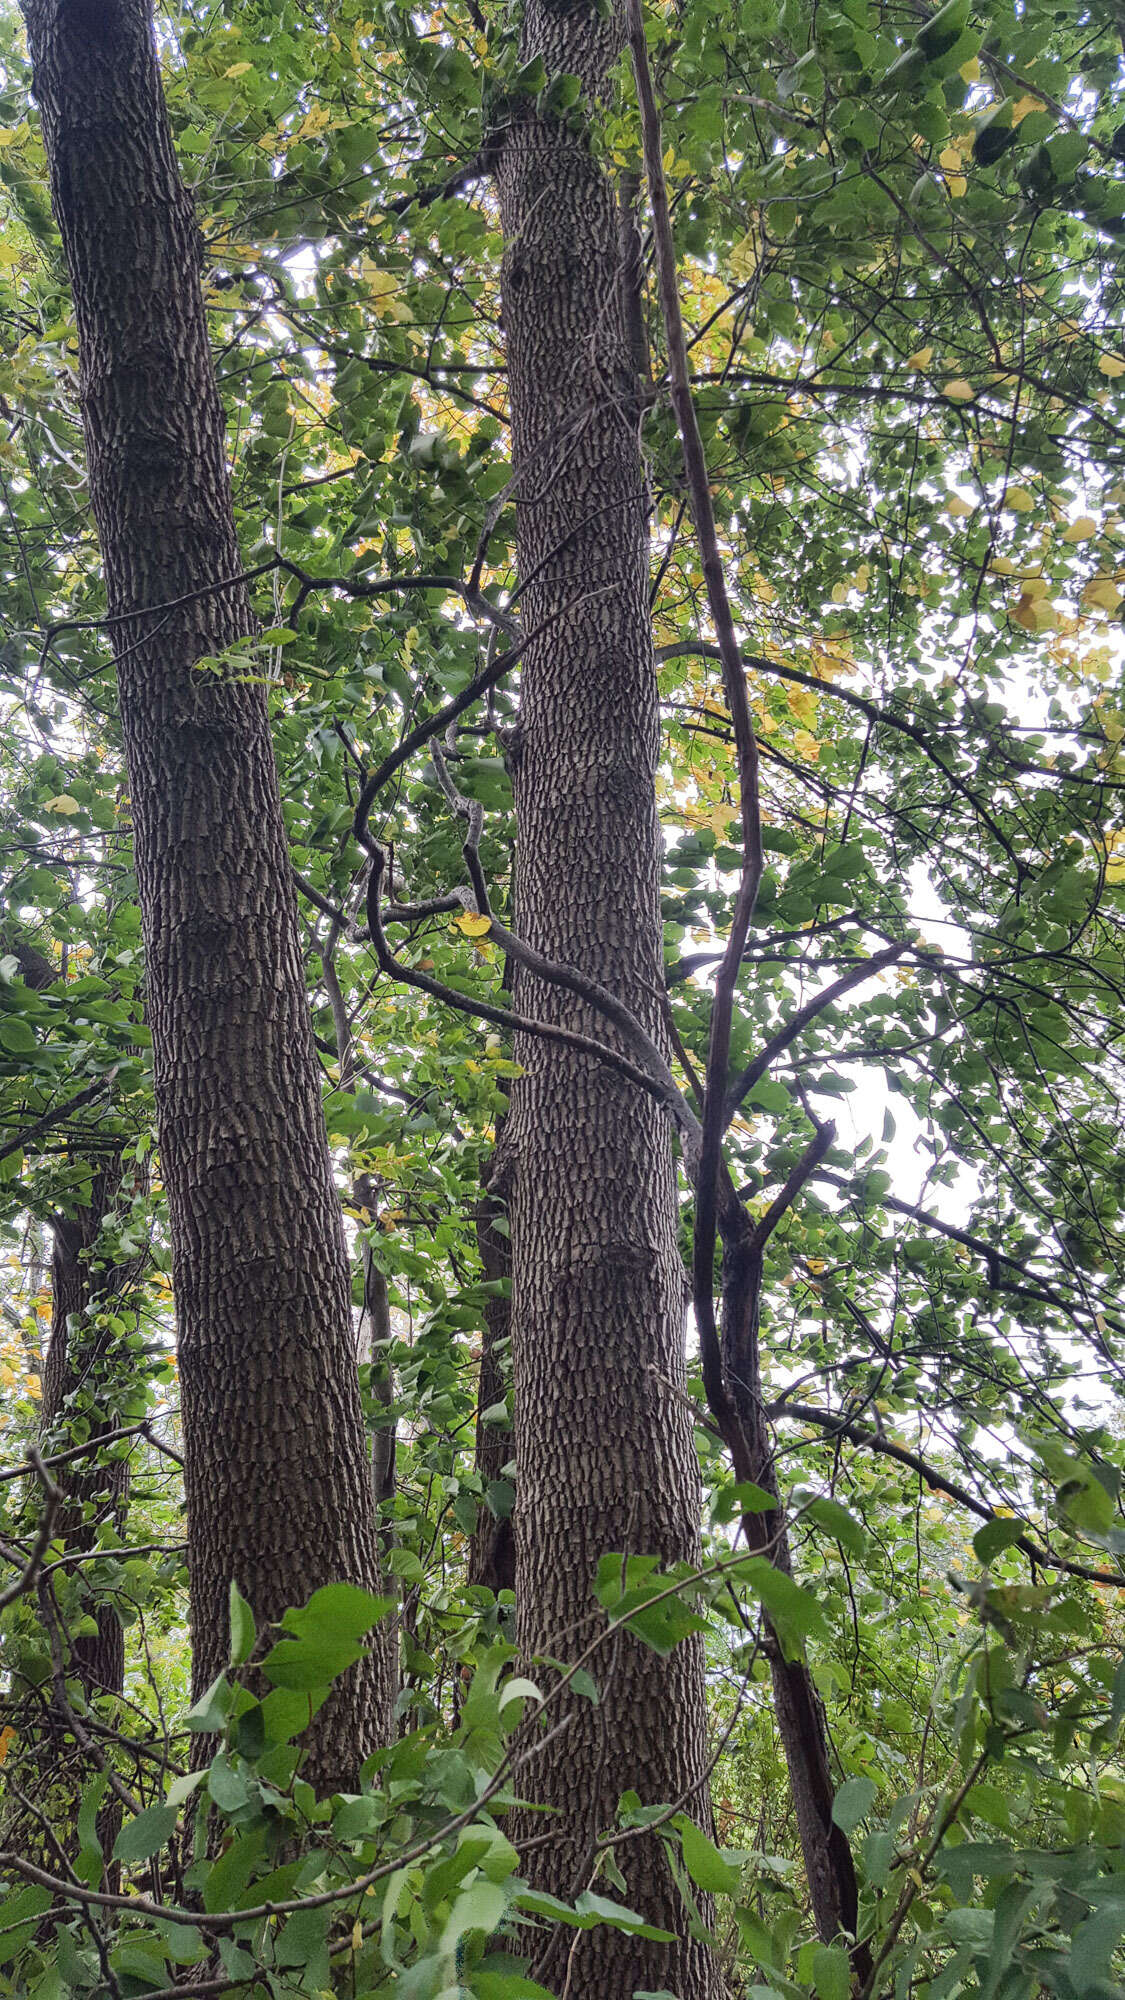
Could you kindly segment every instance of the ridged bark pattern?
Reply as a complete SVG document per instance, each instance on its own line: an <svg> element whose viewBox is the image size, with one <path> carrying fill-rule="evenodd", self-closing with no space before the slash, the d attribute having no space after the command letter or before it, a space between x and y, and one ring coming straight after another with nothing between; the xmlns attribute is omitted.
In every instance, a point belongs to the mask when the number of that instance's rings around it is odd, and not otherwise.
<svg viewBox="0 0 1125 2000"><path fill-rule="evenodd" d="M253 629L244 588L215 588L240 572L222 424L199 281L201 240L171 145L147 0L27 0L25 10L58 219L75 294L90 489L102 550L113 631L136 846L164 1179L170 1207L180 1345L192 1599L193 1680L202 1689L220 1671L227 1651L227 1584L235 1578L262 1622L332 1579L379 1587L373 1506L352 1343L347 1262L325 1134L277 780L262 688L192 669ZM322 1785L350 1779L385 1730L378 1660L369 1657L338 1690L313 1727L310 1775ZM192 599L141 619L133 613Z"/></svg>
<svg viewBox="0 0 1125 2000"><path fill-rule="evenodd" d="M579 965L619 995L659 1038L662 967L655 776L660 725L650 617L646 482L638 435L638 386L615 194L582 140L557 119L527 113L506 132L497 170L504 233L503 298L514 442L522 615L528 632L552 624L529 647L522 665L522 716L514 772L518 825L516 903L521 934L546 956ZM699 1556L698 1479L690 1422L677 1392L684 1382L684 1277L677 1249L675 1193L668 1127L649 1099L603 1066L540 1039L523 1038L508 1130L517 1452L516 1548L519 1639L526 1653L574 1659L603 1621L591 1587L600 1556L618 1550L692 1561ZM569 1703L569 1726L521 1775L522 1793L554 1814L528 1816L524 1832L551 1836L528 1853L528 1872L540 1886L569 1898L591 1884L595 1837L614 1826L620 1794L631 1787L647 1802L678 1799L708 1827L702 1650L691 1640L665 1658L626 1638L591 1661L602 1699ZM554 1991L624 2000L636 1989L671 1989L683 2000L709 2000L721 1989L709 1952L686 1936L686 1915L656 1838L618 1847L629 1903L678 1936L669 1947L603 1930L555 1934L535 1972ZM549 74L576 73L596 93L621 45L619 29L584 3L563 8L528 0L521 56L543 56ZM604 1024L561 991L520 972L515 989L519 1008L605 1036Z"/></svg>

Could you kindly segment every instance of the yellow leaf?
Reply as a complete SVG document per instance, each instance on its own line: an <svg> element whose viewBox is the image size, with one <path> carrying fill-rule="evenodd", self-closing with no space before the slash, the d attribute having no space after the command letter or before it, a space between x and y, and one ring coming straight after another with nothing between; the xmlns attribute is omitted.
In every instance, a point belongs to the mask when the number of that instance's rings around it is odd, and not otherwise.
<svg viewBox="0 0 1125 2000"><path fill-rule="evenodd" d="M906 359L905 366L912 370L921 370L927 368L932 359L934 350L932 346L925 346Z"/></svg>
<svg viewBox="0 0 1125 2000"><path fill-rule="evenodd" d="M959 401L970 401L974 399L976 392L970 383L964 378L956 378L944 384L943 393L947 399Z"/></svg>
<svg viewBox="0 0 1125 2000"><path fill-rule="evenodd" d="M230 66L224 73L224 78L236 78L250 71L253 66L249 61L241 61Z"/></svg>
<svg viewBox="0 0 1125 2000"><path fill-rule="evenodd" d="M842 604L846 601L848 594L848 585L842 581L836 583L833 587L831 593L832 602L836 604Z"/></svg>
<svg viewBox="0 0 1125 2000"><path fill-rule="evenodd" d="M806 1260L806 1267L810 1274L814 1276L819 1276L826 1269L826 1260L819 1257L811 1257Z"/></svg>
<svg viewBox="0 0 1125 2000"><path fill-rule="evenodd" d="M943 150L939 156L939 163L946 173L959 173L962 165L962 156L960 150L955 146L949 146Z"/></svg>
<svg viewBox="0 0 1125 2000"><path fill-rule="evenodd" d="M979 58L973 57L960 67L959 73L963 81L970 84L979 81L981 76L981 67Z"/></svg>
<svg viewBox="0 0 1125 2000"><path fill-rule="evenodd" d="M1035 111L1043 110L1042 101L1030 94L1023 94L1012 107L1011 122L1013 128L1018 126L1026 116Z"/></svg>
<svg viewBox="0 0 1125 2000"><path fill-rule="evenodd" d="M1009 510L1019 512L1028 512L1033 511L1035 504L1034 496L1024 487L1020 485L1012 485L1007 488L1004 498L1003 505Z"/></svg>
<svg viewBox="0 0 1125 2000"><path fill-rule="evenodd" d="M1121 592L1113 578L1104 575L1094 577L1088 582L1083 591L1081 601L1084 607L1102 609L1111 613L1115 611L1121 600Z"/></svg>
<svg viewBox="0 0 1125 2000"><path fill-rule="evenodd" d="M491 921L489 917L465 911L454 919L454 925L465 935L472 938L484 937L491 929Z"/></svg>
<svg viewBox="0 0 1125 2000"><path fill-rule="evenodd" d="M24 122L13 128L0 128L0 149L5 148L18 142L28 135L28 125Z"/></svg>
<svg viewBox="0 0 1125 2000"><path fill-rule="evenodd" d="M6 1761L11 1745L16 1739L18 1733L14 1727L7 1725L0 1732L0 1766Z"/></svg>
<svg viewBox="0 0 1125 2000"><path fill-rule="evenodd" d="M953 518L962 519L969 517L974 512L972 504L959 495L955 494L950 496L946 503L946 510Z"/></svg>
<svg viewBox="0 0 1125 2000"><path fill-rule="evenodd" d="M961 174L950 174L947 178L946 183L947 191L952 199L958 199L964 196L967 191L967 178Z"/></svg>
<svg viewBox="0 0 1125 2000"><path fill-rule="evenodd" d="M729 261L732 274L741 281L752 277L759 263L759 241L756 227L752 226L750 230L734 245L730 253Z"/></svg>
<svg viewBox="0 0 1125 2000"><path fill-rule="evenodd" d="M38 1374L29 1374L26 1383L27 1394L34 1400L39 1400L41 1396L41 1380Z"/></svg>
<svg viewBox="0 0 1125 2000"><path fill-rule="evenodd" d="M362 1923L358 1920L353 1924L351 1942L352 1953L357 1953L362 1948L364 1932Z"/></svg>
<svg viewBox="0 0 1125 2000"><path fill-rule="evenodd" d="M1046 598L1032 595L1025 591L1011 611L1011 617L1021 628L1031 634L1055 628L1059 621L1054 608Z"/></svg>
<svg viewBox="0 0 1125 2000"><path fill-rule="evenodd" d="M56 796L44 802L43 810L67 817L77 814L81 809L77 800L70 795L64 793Z"/></svg>
<svg viewBox="0 0 1125 2000"><path fill-rule="evenodd" d="M1010 576L1016 573L1016 564L1006 557L1000 556L993 559L989 567L992 574L1000 576Z"/></svg>
<svg viewBox="0 0 1125 2000"><path fill-rule="evenodd" d="M1098 358L1098 367L1100 372L1111 379L1119 377L1125 373L1125 359L1103 352Z"/></svg>
<svg viewBox="0 0 1125 2000"><path fill-rule="evenodd" d="M819 759L820 744L808 731L800 730L795 733L793 740L793 746L799 756L811 762L815 762Z"/></svg>
<svg viewBox="0 0 1125 2000"><path fill-rule="evenodd" d="M1096 535L1098 531L1098 524L1092 517L1082 517L1069 524L1064 531L1061 538L1063 542L1073 544L1085 541Z"/></svg>

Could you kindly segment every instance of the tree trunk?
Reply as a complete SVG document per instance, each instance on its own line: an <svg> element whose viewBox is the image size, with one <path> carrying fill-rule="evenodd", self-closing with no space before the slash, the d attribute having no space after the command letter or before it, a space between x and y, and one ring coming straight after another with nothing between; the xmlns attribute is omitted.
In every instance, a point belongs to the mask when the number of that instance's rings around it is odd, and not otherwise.
<svg viewBox="0 0 1125 2000"><path fill-rule="evenodd" d="M777 1726L786 1759L813 1914L820 1937L829 1944L843 1935L851 1940L852 1971L861 1984L869 1978L873 1961L866 1943L854 1943L859 1921L858 1887L850 1841L832 1817L835 1794L826 1713L808 1665L804 1658L788 1659L767 1616L764 1623ZM741 1428L746 1457L735 1459L736 1477L751 1481L779 1500L773 1445L762 1395L759 1314L762 1267L749 1214L740 1209L723 1228L722 1330L724 1371ZM742 1527L750 1551L767 1556L782 1572L792 1575L792 1559L784 1512L779 1510L744 1514Z"/></svg>
<svg viewBox="0 0 1125 2000"><path fill-rule="evenodd" d="M254 630L236 543L223 429L199 283L200 239L171 145L147 0L25 0L25 10L55 207L74 290L90 488L105 568L134 822L164 1179L169 1199L179 1320L195 1689L206 1687L227 1658L227 1587L233 1577L263 1623L329 1580L379 1585L374 1513L352 1344L346 1254L325 1134L266 704L261 687L193 667ZM339 1685L310 1730L308 1775L322 1787L353 1782L362 1759L388 1733L379 1665L373 1652Z"/></svg>
<svg viewBox="0 0 1125 2000"><path fill-rule="evenodd" d="M517 482L518 556L527 631L548 627L523 656L521 729L513 763L518 825L516 902L521 935L546 956L579 965L621 997L659 1040L662 966L655 775L660 723L648 601L647 493L638 436L639 399L621 224L614 193L583 141L559 118L527 108L506 130L497 166L504 235L503 295ZM698 1482L690 1421L677 1391L684 1380L684 1298L669 1131L652 1102L611 1070L539 1038L523 1038L504 1149L510 1160L517 1474L516 1565L519 1638L525 1654L576 1658L603 1620L590 1588L600 1557L612 1550L656 1555L664 1562L699 1558ZM591 1660L602 1699L568 1703L568 1726L520 1775L522 1795L554 1816L527 1815L528 1871L535 1883L568 1899L591 1884L598 1836L615 1826L619 1796L632 1787L645 1802L677 1800L709 1827L702 1648L692 1639L664 1658L627 1638ZM624 2000L636 1989L671 1989L683 2000L708 2000L721 1989L709 1950L686 1936L686 1915L656 1837L618 1847L629 1903L678 1938L667 1947L601 1929L555 1934L545 1945L534 1975L556 1991ZM543 57L549 74L577 74L596 95L623 43L619 21L604 22L586 0L565 7L527 0L521 58ZM515 984L519 1009L605 1033L569 996L518 971Z"/></svg>
<svg viewBox="0 0 1125 2000"><path fill-rule="evenodd" d="M114 1607L90 1589L85 1565L77 1563L69 1570L64 1586L77 1594L62 1613L56 1599L57 1578L39 1575L38 1596L47 1642L55 1641L67 1693L59 1700L60 1680L42 1685L43 1705L30 1703L18 1729L17 1748L4 1775L22 1792L27 1803L17 1803L11 1784L2 1841L49 1868L57 1866L60 1850L73 1863L78 1853L78 1815L96 1770L72 1723L98 1703L102 1719L114 1722L113 1699L124 1692L124 1629ZM135 1378L137 1360L121 1343L120 1334L98 1325L99 1314L135 1315L127 1296L139 1277L139 1260L94 1262L92 1255L104 1223L116 1206L122 1178L121 1153L109 1151L93 1169L87 1201L71 1215L53 1219L51 1336L42 1372L39 1445L45 1456L116 1428L121 1394ZM52 1539L70 1559L93 1551L107 1522L120 1532L125 1527L130 1467L126 1456L108 1458L104 1451L52 1469L59 1500ZM120 1804L110 1792L97 1817L103 1855L111 1852L120 1821ZM88 1616L97 1630L72 1637L69 1629ZM117 1868L108 1863L103 1884L117 1889ZM52 1828L53 1841L47 1839L35 1803ZM32 1502L41 1508L44 1498L36 1485Z"/></svg>
<svg viewBox="0 0 1125 2000"><path fill-rule="evenodd" d="M511 1296L498 1292L489 1297L484 1307L475 1446L475 1468L487 1491L514 1454L510 1430L484 1421L484 1413L506 1398L505 1352L511 1337ZM483 1499L478 1507L476 1527L469 1543L468 1582L496 1592L515 1589L514 1515L498 1516ZM476 1213L476 1233L484 1281L498 1284L511 1278L510 1238L494 1224L504 1219L504 1207L485 1182Z"/></svg>
<svg viewBox="0 0 1125 2000"><path fill-rule="evenodd" d="M118 1337L95 1326L96 1315L113 1310L123 1288L138 1275L135 1260L122 1267L95 1268L90 1258L104 1222L115 1207L122 1176L121 1156L114 1155L94 1169L89 1201L71 1217L58 1216L53 1225L51 1336L43 1373L41 1424L44 1449L72 1444L67 1401L77 1399L92 1436L115 1427L115 1372L135 1372L135 1360L113 1355ZM69 1553L80 1553L95 1546L99 1529L108 1519L119 1532L124 1524L128 1498L128 1459L98 1456L91 1467L79 1463L58 1473L56 1482L65 1495L55 1532ZM122 1693L124 1677L124 1631L113 1607L105 1604L89 1606L99 1631L71 1640L69 1670L81 1683L88 1699Z"/></svg>

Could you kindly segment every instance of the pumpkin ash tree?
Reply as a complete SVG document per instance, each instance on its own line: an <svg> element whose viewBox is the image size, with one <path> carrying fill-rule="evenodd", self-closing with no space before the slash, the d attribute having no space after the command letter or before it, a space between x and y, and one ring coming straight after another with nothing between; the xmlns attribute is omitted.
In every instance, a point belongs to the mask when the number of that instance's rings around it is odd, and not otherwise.
<svg viewBox="0 0 1125 2000"><path fill-rule="evenodd" d="M352 1344L348 1267L325 1135L278 789L263 692L247 675L197 669L255 633L235 537L222 421L202 304L198 228L172 152L148 0L32 0L24 9L56 211L71 278L78 327L89 486L101 543L135 831L163 1172L168 1195L180 1340L195 1688L206 1689L227 1658L227 1592L233 1579L261 1622L337 1579L373 1590L378 1580L374 1509ZM349 1781L386 1731L382 1657L371 1651L338 1687L313 1724L307 1774L324 1787Z"/></svg>

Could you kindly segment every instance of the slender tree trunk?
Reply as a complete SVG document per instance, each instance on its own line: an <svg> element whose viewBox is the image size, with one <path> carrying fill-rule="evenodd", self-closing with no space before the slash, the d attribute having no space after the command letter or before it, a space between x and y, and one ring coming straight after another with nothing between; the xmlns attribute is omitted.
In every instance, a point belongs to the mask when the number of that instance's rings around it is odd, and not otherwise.
<svg viewBox="0 0 1125 2000"><path fill-rule="evenodd" d="M654 790L660 724L648 602L647 492L638 438L639 398L621 225L614 192L582 140L558 118L528 109L506 131L497 167L505 243L503 291L517 480L518 552L528 630L554 622L523 658L521 731L515 759L519 931L543 954L579 965L617 993L660 1038L659 835ZM698 1483L690 1423L682 1402L684 1301L669 1134L658 1109L623 1078L556 1045L525 1037L509 1120L517 1460L516 1567L519 1636L525 1653L573 1659L600 1627L591 1581L604 1553L629 1550L673 1561L698 1557ZM528 1871L539 1885L569 1898L592 1881L598 1836L615 1826L619 1796L631 1787L646 1801L678 1800L708 1827L702 1648L690 1640L665 1659L627 1638L592 1661L601 1703L572 1702L567 1729L525 1768L523 1794L554 1816L529 1815L527 1831L551 1837L529 1851ZM667 1947L605 1930L558 1934L544 1947L535 1976L559 1992L625 2000L637 1989L671 1989L682 2000L710 2000L721 1988L709 1950L686 1936L686 1917L657 1838L619 1848L629 1902L678 1938ZM521 56L543 56L549 75L575 73L594 96L622 46L620 22L602 20L588 0L564 7L527 0ZM517 973L516 1004L547 1019L583 1019L571 997Z"/></svg>
<svg viewBox="0 0 1125 2000"><path fill-rule="evenodd" d="M120 1291L138 1276L135 1259L125 1266L96 1267L91 1258L103 1224L116 1205L122 1179L121 1155L113 1155L94 1169L89 1201L72 1216L55 1218L53 1229L51 1337L44 1368L41 1425L45 1449L51 1440L62 1448L73 1441L68 1418L80 1414L94 1435L114 1427L115 1374L136 1364L113 1353L120 1337L97 1326L98 1315L121 1307ZM123 1527L128 1501L128 1459L99 1456L90 1468L79 1464L60 1472L56 1481L65 1495L56 1530L68 1553L80 1553L95 1546L102 1524ZM124 1630L111 1605L90 1606L98 1631L71 1641L69 1669L83 1686L87 1699L121 1694L124 1680Z"/></svg>
<svg viewBox="0 0 1125 2000"><path fill-rule="evenodd" d="M474 1465L486 1488L500 1477L502 1468L513 1456L513 1442L510 1430L484 1421L484 1413L505 1399L507 1388L505 1354L511 1331L511 1296L498 1292L490 1296L484 1308ZM499 1516L482 1500L469 1550L468 1579L471 1585L481 1585L497 1593L515 1588L514 1516ZM505 1217L502 1203L486 1184L476 1211L476 1233L485 1281L498 1284L511 1278L510 1238L494 1225Z"/></svg>
<svg viewBox="0 0 1125 2000"><path fill-rule="evenodd" d="M60 1850L73 1862L78 1852L77 1822L83 1798L96 1772L72 1727L74 1710L82 1717L97 1704L104 1719L114 1720L112 1701L124 1692L124 1629L114 1607L89 1589L86 1567L77 1561L66 1576L66 1589L78 1595L61 1615L49 1573L38 1578L38 1598L49 1638L57 1643L65 1676L66 1706L58 1698L58 1682L43 1684L44 1707L29 1710L18 1730L16 1751L5 1774L32 1803L12 1805L3 1830L3 1842L50 1867L57 1865ZM100 1315L132 1316L129 1294L140 1274L137 1258L118 1263L94 1254L104 1224L116 1206L122 1179L121 1153L111 1151L93 1168L87 1201L72 1214L53 1219L51 1334L42 1373L39 1444L45 1455L115 1428L122 1393L135 1375L136 1359L122 1344L120 1332L99 1324ZM128 1502L128 1457L108 1458L104 1451L52 1471L60 1498L53 1526L53 1538L69 1559L94 1551L104 1526L123 1530ZM97 1818L103 1854L111 1852L120 1821L119 1801L109 1793ZM46 1810L57 1847L47 1840L33 1802ZM69 1628L89 1617L97 1630L72 1636ZM105 1880L116 1889L116 1870L110 1864Z"/></svg>
<svg viewBox="0 0 1125 2000"><path fill-rule="evenodd" d="M766 1619L766 1641L778 1731L785 1755L814 1918L820 1937L830 1943L843 1934L854 1940L859 1920L857 1879L849 1839L832 1818L835 1793L826 1716L820 1696L805 1659L787 1659L774 1628ZM723 1368L739 1418L746 1457L735 1462L736 1477L750 1480L778 1499L773 1443L762 1396L759 1323L762 1259L753 1246L753 1223L744 1210L728 1216L723 1245ZM792 1558L784 1514L779 1505L777 1512L746 1513L742 1526L750 1550L765 1555L786 1574L792 1574ZM872 1960L866 1944L852 1944L852 1969L861 1983L869 1977Z"/></svg>
<svg viewBox="0 0 1125 2000"><path fill-rule="evenodd" d="M169 1198L179 1319L195 1685L202 1690L226 1659L228 1583L235 1578L262 1623L332 1579L378 1587L374 1510L353 1353L346 1252L325 1135L284 830L263 689L193 667L254 630L234 529L223 429L199 283L200 238L171 144L147 0L26 0L25 11L58 222L74 289L90 489L105 565L136 841L164 1178ZM360 1762L388 1730L380 1669L373 1652L338 1687L309 1733L309 1775L322 1787L353 1781Z"/></svg>

